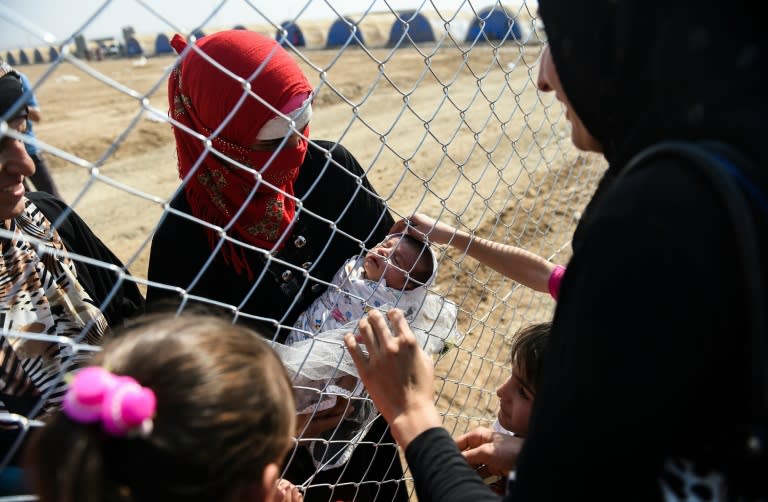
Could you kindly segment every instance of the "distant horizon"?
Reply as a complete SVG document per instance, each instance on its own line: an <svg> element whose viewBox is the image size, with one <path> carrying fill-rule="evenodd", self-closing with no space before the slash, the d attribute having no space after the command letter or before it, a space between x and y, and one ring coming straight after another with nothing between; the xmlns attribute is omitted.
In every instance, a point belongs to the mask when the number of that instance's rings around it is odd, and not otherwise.
<svg viewBox="0 0 768 502"><path fill-rule="evenodd" d="M162 33L183 32L188 33L198 28L218 29L238 25L279 24L284 21L299 20L312 21L335 18L339 15L385 12L391 10L421 10L425 12L435 12L434 3L443 15L461 10L471 12L468 4L463 0L433 0L433 2L408 0L372 0L365 2L358 0L329 0L335 11L322 0L284 0L280 2L250 1L195 0L193 8L187 0L145 1L156 14L135 1L127 0L80 0L71 4L57 0L4 0L0 5L0 51L54 47L58 47L80 29L87 40L110 38L123 42L122 27L131 26L139 37ZM479 10L499 3L492 0L472 2L472 7ZM522 4L521 0L511 0L502 4L514 8ZM86 21L100 9L104 9L99 16L82 29ZM535 10L538 1L527 1L529 8ZM218 13L209 19L209 15L223 3Z"/></svg>

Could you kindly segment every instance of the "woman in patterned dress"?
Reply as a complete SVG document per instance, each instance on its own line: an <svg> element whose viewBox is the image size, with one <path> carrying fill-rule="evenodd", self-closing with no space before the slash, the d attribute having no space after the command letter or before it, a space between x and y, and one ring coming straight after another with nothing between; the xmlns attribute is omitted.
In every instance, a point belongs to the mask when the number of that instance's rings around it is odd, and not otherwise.
<svg viewBox="0 0 768 502"><path fill-rule="evenodd" d="M24 141L5 134L0 140L0 252L0 324L0 424L4 425L0 438L0 460L16 454L19 431L12 427L16 415L33 419L56 407L64 394L63 372L90 354L87 349L73 350L74 344L99 345L111 328L143 310L143 298L122 263L66 204L46 193L25 193L24 180L33 174L35 167L25 148ZM18 134L25 134L28 111L24 103L21 78L11 67L0 61L0 113L10 130ZM104 266L90 265L70 253L101 262ZM49 335L44 340L37 335Z"/></svg>

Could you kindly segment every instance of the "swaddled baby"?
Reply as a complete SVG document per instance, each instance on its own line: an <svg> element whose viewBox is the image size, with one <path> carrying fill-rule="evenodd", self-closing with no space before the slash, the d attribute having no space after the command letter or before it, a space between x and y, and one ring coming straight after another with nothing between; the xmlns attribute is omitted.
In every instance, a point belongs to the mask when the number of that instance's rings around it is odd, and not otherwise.
<svg viewBox="0 0 768 502"><path fill-rule="evenodd" d="M432 355L442 352L446 341L457 343L456 306L438 295L427 291L437 276L437 260L429 245L408 235L394 234L388 236L364 255L350 258L335 274L328 289L299 316L284 346L275 347L293 379L298 414L317 413L336 406L338 399L347 399L355 410L336 429L327 431L319 441L309 442L309 448L319 470L340 465L351 455L355 439L363 436L376 412L370 399L366 398L356 370L343 344L343 334L354 330L358 321L372 308L385 310L395 307L401 309L424 349Z"/></svg>
<svg viewBox="0 0 768 502"><path fill-rule="evenodd" d="M410 315L402 301L407 301L410 307L418 307L426 292L426 288L432 280L436 267L431 250L427 244L408 235L392 234L375 246L366 255L352 257L340 268L332 279L331 286L300 315L294 325L295 330L287 337L286 344L290 345L324 331L335 329L362 318L370 307L378 308L386 304L396 305Z"/></svg>

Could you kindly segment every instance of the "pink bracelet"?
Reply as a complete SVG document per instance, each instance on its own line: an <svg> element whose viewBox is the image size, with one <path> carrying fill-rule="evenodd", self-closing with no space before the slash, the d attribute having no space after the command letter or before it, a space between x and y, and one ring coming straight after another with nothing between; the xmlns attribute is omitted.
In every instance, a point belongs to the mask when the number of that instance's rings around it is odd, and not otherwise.
<svg viewBox="0 0 768 502"><path fill-rule="evenodd" d="M561 282L564 275L566 268L560 265L556 265L549 278L548 283L548 288L551 295L555 300L558 300Z"/></svg>

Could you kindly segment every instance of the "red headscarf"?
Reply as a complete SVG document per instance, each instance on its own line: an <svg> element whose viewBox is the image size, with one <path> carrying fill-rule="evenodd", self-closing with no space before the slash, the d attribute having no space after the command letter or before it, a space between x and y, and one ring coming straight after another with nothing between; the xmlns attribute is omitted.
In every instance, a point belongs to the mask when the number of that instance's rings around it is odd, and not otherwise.
<svg viewBox="0 0 768 502"><path fill-rule="evenodd" d="M252 92L284 114L291 111L284 108L297 102L297 97L311 93L312 87L296 62L275 40L243 29L210 34L195 43L208 59L192 48L169 77L168 96L172 118L192 130L210 139L213 149L242 164L261 173L262 180L290 195L307 149L307 142L303 137L295 148L285 146L277 152L252 150L260 129L277 114L250 95L244 96L247 92L242 84L226 72L248 80ZM184 190L194 216L227 229L229 236L264 249L277 249L279 239L292 223L295 212L295 203L290 197L262 183L257 183L257 176L211 153L204 153L205 143L180 127L173 127L177 148L179 174L182 179L188 178ZM224 258L239 273L245 271L251 279L253 275L244 257L244 248L227 241L222 248ZM177 34L170 43L180 55L187 46L185 39ZM208 230L209 243L214 247L221 237L212 230ZM215 137L210 137L228 117L233 114ZM237 219L232 218L246 205ZM307 136L309 131L307 126L302 133Z"/></svg>

